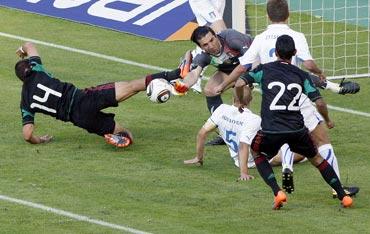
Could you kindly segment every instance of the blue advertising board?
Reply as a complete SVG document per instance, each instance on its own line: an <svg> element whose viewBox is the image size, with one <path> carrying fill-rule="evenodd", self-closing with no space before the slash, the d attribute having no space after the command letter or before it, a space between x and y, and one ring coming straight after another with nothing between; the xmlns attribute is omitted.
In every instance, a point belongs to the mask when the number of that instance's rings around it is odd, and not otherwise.
<svg viewBox="0 0 370 234"><path fill-rule="evenodd" d="M49 16L56 17L111 29L159 40L183 40L188 39L191 32L195 27L195 23L190 22L195 18L191 10L187 0L50 0L0 0L0 6L8 7Z"/></svg>

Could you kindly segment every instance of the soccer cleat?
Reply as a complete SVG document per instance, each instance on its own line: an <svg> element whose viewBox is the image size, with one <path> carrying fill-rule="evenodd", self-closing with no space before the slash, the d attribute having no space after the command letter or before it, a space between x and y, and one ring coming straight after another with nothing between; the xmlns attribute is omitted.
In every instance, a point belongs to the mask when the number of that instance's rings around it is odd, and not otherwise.
<svg viewBox="0 0 370 234"><path fill-rule="evenodd" d="M340 88L339 92L338 93L343 95L346 94L354 94L360 91L360 85L357 83L350 81L344 81L344 79L343 78L339 86Z"/></svg>
<svg viewBox="0 0 370 234"><path fill-rule="evenodd" d="M294 191L294 184L293 177L293 173L289 168L285 168L282 174L282 187L286 192L290 194L291 193Z"/></svg>
<svg viewBox="0 0 370 234"><path fill-rule="evenodd" d="M221 136L218 136L212 140L209 141L204 145L209 146L222 145L226 145L225 141L223 140Z"/></svg>
<svg viewBox="0 0 370 234"><path fill-rule="evenodd" d="M350 196L347 196L343 197L343 198L341 202L342 207L344 208L348 208L352 206L353 202L352 198Z"/></svg>
<svg viewBox="0 0 370 234"><path fill-rule="evenodd" d="M343 186L344 192L345 190L346 195L351 197L356 195L359 192L360 188L355 186L349 187L351 186ZM332 193L333 197L333 198L337 198L338 196L337 197L337 193L334 189Z"/></svg>
<svg viewBox="0 0 370 234"><path fill-rule="evenodd" d="M131 138L127 137L117 134L105 134L104 136L106 143L113 145L119 148L123 148L128 146L132 144Z"/></svg>
<svg viewBox="0 0 370 234"><path fill-rule="evenodd" d="M287 202L287 197L285 193L283 191L279 191L277 195L274 197L273 210L277 210L281 208L282 206L283 208L283 204Z"/></svg>
<svg viewBox="0 0 370 234"><path fill-rule="evenodd" d="M187 51L184 56L181 60L181 61L178 67L180 70L180 76L183 78L187 77L186 76L190 71L192 60L192 56L190 51Z"/></svg>

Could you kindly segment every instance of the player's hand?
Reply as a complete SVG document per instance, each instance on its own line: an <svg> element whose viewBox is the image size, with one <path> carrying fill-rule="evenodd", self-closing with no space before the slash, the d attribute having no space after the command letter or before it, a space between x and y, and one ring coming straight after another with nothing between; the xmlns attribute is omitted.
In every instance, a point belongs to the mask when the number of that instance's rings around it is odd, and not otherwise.
<svg viewBox="0 0 370 234"><path fill-rule="evenodd" d="M214 88L214 95L218 95L222 93L223 89L223 88L222 84L219 85Z"/></svg>
<svg viewBox="0 0 370 234"><path fill-rule="evenodd" d="M198 158L199 157L195 157L195 158L189 160L185 160L184 163L184 164L188 165L193 164L197 164L195 165L202 166L203 164L203 160Z"/></svg>
<svg viewBox="0 0 370 234"><path fill-rule="evenodd" d="M329 130L330 129L331 129L335 127L335 126L334 122L330 120L331 121L327 121L326 124Z"/></svg>
<svg viewBox="0 0 370 234"><path fill-rule="evenodd" d="M322 81L326 81L326 76L322 73L320 74L318 74L319 79Z"/></svg>
<svg viewBox="0 0 370 234"><path fill-rule="evenodd" d="M24 50L23 52L22 46L20 47L16 50L16 56L17 54L20 58L24 59L23 58L27 56L27 54Z"/></svg>
<svg viewBox="0 0 370 234"><path fill-rule="evenodd" d="M241 174L237 181L246 181L254 179L254 176L248 174L242 173Z"/></svg>
<svg viewBox="0 0 370 234"><path fill-rule="evenodd" d="M49 143L51 140L52 142L53 136L45 135L44 136L40 136L40 143Z"/></svg>

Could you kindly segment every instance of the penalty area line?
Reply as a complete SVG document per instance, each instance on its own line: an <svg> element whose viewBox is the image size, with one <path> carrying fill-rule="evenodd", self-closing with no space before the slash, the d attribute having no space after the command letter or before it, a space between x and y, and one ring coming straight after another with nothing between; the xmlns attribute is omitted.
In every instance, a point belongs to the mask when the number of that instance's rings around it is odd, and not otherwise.
<svg viewBox="0 0 370 234"><path fill-rule="evenodd" d="M50 207L44 205L31 202L14 198L3 195L0 195L0 200L1 200L22 205L37 209L43 210L52 213L63 216L68 217L75 220L82 221L114 229L120 230L135 234L150 234L150 233L131 228L122 225L114 224L99 220L90 218L90 217L85 216L76 214L66 211Z"/></svg>

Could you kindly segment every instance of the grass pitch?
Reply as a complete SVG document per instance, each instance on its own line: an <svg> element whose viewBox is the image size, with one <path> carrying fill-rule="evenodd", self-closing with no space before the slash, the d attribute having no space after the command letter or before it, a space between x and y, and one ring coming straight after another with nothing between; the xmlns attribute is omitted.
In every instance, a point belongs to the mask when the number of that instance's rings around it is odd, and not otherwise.
<svg viewBox="0 0 370 234"><path fill-rule="evenodd" d="M132 130L136 143L123 151L105 144L102 139L73 126L39 114L36 118L36 134L50 134L55 136L55 141L45 145L31 145L23 141L21 134L21 121L19 102L21 84L14 75L15 51L22 41L0 37L0 98L1 102L0 129L0 194L37 203L125 226L153 233L314 233L322 232L349 233L365 233L370 231L369 217L370 193L368 178L370 174L369 146L370 118L353 114L336 111L330 112L337 126L329 132L340 164L341 176L344 184L354 184L361 187L360 194L354 199L354 207L350 209L340 209L339 201L331 198L330 188L325 184L318 171L307 163L295 166L296 192L288 197L288 203L281 211L271 211L273 195L254 168L251 172L257 179L247 182L235 182L240 172L233 165L225 147L206 147L205 164L202 168L182 165L182 160L195 157L195 139L197 131L208 117L204 96L191 93L184 97L172 97L168 103L160 105L152 104L142 92L111 110L116 113L118 121ZM147 64L169 68L177 66L178 59L186 49L194 47L190 42L159 42L98 28L12 10L0 8L0 23L2 32L91 51ZM71 82L81 88L112 81L136 79L154 71L58 49L38 45L45 67L61 80ZM0 215L1 233L118 233L119 231L0 200ZM323 92L328 103L332 105L369 113L370 84L368 79L358 80L361 85L361 93L351 96L341 96ZM253 112L259 113L260 95L256 93L252 107ZM224 95L224 102L231 103L230 91ZM280 168L275 168L276 175L280 181Z"/></svg>

